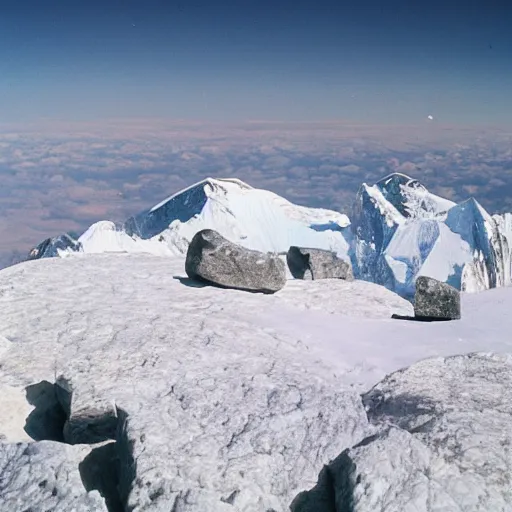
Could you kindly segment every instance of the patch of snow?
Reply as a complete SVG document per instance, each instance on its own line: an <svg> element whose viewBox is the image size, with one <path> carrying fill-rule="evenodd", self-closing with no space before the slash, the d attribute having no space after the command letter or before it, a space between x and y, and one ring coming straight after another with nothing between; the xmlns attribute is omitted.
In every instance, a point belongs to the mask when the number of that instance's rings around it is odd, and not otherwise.
<svg viewBox="0 0 512 512"><path fill-rule="evenodd" d="M0 441L4 443L7 442L18 442L23 441L30 442L31 438L25 431L23 427L26 419L34 408L27 402L25 390L5 384L0 384L0 408L1 412L0 431Z"/></svg>
<svg viewBox="0 0 512 512"><path fill-rule="evenodd" d="M381 190L376 185L370 186L363 184L364 191L373 199L373 203L378 209L381 215L385 220L388 227L392 227L395 225L399 225L405 222L404 217L400 213L390 202L385 199Z"/></svg>
<svg viewBox="0 0 512 512"><path fill-rule="evenodd" d="M397 281L402 284L405 284L407 279L408 266L406 262L396 259L388 254L385 254L385 258L388 265L392 271Z"/></svg>

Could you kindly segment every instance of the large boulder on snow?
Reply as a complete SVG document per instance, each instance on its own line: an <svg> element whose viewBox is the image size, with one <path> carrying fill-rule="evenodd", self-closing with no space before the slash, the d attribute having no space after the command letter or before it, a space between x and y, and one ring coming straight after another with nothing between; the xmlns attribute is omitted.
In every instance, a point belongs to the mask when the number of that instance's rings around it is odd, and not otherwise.
<svg viewBox="0 0 512 512"><path fill-rule="evenodd" d="M446 320L461 319L461 313L460 292L453 287L447 284L426 276L419 276L416 281L416 288L414 309L415 317L421 319Z"/></svg>
<svg viewBox="0 0 512 512"><path fill-rule="evenodd" d="M488 354L470 354L422 361L390 375L362 397L369 418L379 430L339 456L322 471L317 486L298 496L292 507L293 512L330 512L334 511L371 512L382 510L389 512L427 512L435 510L446 512L480 512L495 511L510 512L512 508L512 383L512 357Z"/></svg>
<svg viewBox="0 0 512 512"><path fill-rule="evenodd" d="M198 279L224 287L257 292L272 293L279 291L286 283L285 263L275 254L265 253L248 249L231 242L214 230L206 229L196 233L191 241L187 252L185 269L188 276L192 279Z"/></svg>
<svg viewBox="0 0 512 512"><path fill-rule="evenodd" d="M295 246L291 246L287 253L287 263L293 277L297 279L311 279L315 280L332 278L337 279L352 280L353 277L351 265L340 258L334 252L326 250L311 248L304 248Z"/></svg>

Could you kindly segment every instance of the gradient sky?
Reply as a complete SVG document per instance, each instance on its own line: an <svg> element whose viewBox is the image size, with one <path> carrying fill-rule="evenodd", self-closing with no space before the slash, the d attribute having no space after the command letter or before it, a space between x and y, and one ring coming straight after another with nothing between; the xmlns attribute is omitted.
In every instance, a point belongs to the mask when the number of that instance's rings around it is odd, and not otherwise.
<svg viewBox="0 0 512 512"><path fill-rule="evenodd" d="M107 0L72 1L66 0L19 0L3 3L0 19L0 122L27 121L43 118L78 120L117 117L160 116L169 118L225 121L255 119L296 120L346 119L365 122L394 123L423 122L430 113L440 123L512 125L512 2L508 0L360 0L348 1L258 0L219 1Z"/></svg>

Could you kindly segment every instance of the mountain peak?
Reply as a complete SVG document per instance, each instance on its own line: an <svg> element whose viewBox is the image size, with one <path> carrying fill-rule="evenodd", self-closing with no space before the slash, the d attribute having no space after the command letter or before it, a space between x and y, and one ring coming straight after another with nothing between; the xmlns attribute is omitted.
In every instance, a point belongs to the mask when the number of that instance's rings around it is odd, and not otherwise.
<svg viewBox="0 0 512 512"><path fill-rule="evenodd" d="M401 173L393 173L378 181L375 186L379 189L386 200L390 203L405 217L409 217L414 216L415 212L411 211L410 204L413 195L417 196L419 194L423 196L429 192L419 181Z"/></svg>
<svg viewBox="0 0 512 512"><path fill-rule="evenodd" d="M165 199L150 209L149 212L153 212L160 208L164 207L167 203L179 196L190 193L195 190L204 190L204 186L208 186L212 190L222 189L226 190L230 185L242 189L250 190L254 188L237 178L216 178L208 177L175 193Z"/></svg>
<svg viewBox="0 0 512 512"><path fill-rule="evenodd" d="M421 187L425 188L418 180L407 175L399 172L395 172L390 174L379 180L376 184L379 188L384 189L388 189L396 186L400 186Z"/></svg>
<svg viewBox="0 0 512 512"><path fill-rule="evenodd" d="M216 194L226 195L230 192L236 193L241 191L255 190L251 186L236 178L214 178L208 177L173 194L151 208L140 213L128 219L123 227L129 235L135 235L143 239L148 239L158 235L168 228L171 222L176 220L182 223L187 222L201 213L206 204L209 197Z"/></svg>

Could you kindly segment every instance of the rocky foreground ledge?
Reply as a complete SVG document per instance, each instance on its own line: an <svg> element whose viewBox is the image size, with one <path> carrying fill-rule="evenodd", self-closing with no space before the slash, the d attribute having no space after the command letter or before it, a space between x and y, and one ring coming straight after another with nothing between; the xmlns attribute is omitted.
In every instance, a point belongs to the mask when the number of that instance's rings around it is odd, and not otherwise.
<svg viewBox="0 0 512 512"><path fill-rule="evenodd" d="M290 302L284 290L270 297L202 286L173 271L168 259L139 256L102 256L26 263L0 273L0 403L5 414L0 418L0 510L73 511L285 512L406 511L507 511L511 508L512 361L509 357L485 354L428 360L389 376L362 397L304 344L253 321L257 308L277 309ZM410 305L384 288L366 283L338 281L332 285L340 296L360 286L367 292L366 309L375 316L410 313ZM306 294L301 299L305 305L312 299Z"/></svg>
<svg viewBox="0 0 512 512"><path fill-rule="evenodd" d="M371 423L378 431L342 453L324 469L315 488L297 496L291 510L303 512L353 511L357 512L384 511L388 512L447 511L512 511L512 357L481 353L425 360L389 376L362 397Z"/></svg>

